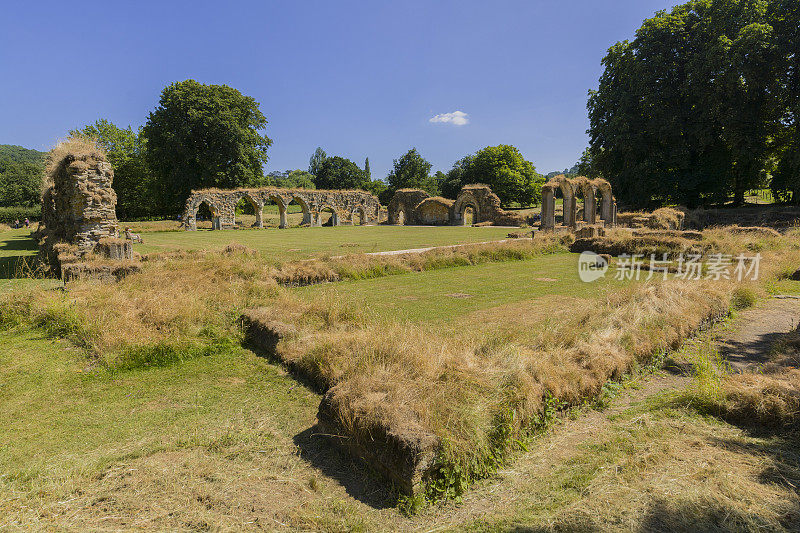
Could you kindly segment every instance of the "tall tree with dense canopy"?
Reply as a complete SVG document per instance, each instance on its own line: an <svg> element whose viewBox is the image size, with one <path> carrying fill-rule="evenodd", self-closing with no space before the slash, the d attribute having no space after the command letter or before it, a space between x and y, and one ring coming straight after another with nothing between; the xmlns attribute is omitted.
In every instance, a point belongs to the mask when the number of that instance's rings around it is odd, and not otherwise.
<svg viewBox="0 0 800 533"><path fill-rule="evenodd" d="M317 147L315 151L312 155L309 161L309 165L308 172L313 175L317 176L321 169L322 165L327 158L327 154L321 147Z"/></svg>
<svg viewBox="0 0 800 533"><path fill-rule="evenodd" d="M605 69L597 91L590 93L589 104L592 168L610 180L621 203L633 207L645 207L674 202L692 206L726 201L732 195L736 204L743 203L745 190L764 182L776 153L782 130L780 92L783 60L775 27L770 23L769 10L772 0L694 0L645 21L632 42L624 41L611 47L603 61Z"/></svg>
<svg viewBox="0 0 800 533"><path fill-rule="evenodd" d="M537 173L533 164L525 159L516 147L508 145L482 148L475 154L458 161L450 172L443 188L445 193L453 198L464 184L486 183L500 199L503 205L518 204L524 206L535 205L541 200L541 189L544 179Z"/></svg>
<svg viewBox="0 0 800 533"><path fill-rule="evenodd" d="M372 179L371 175L371 171L370 166L369 159L368 156L365 160L364 171L365 176L367 180L371 180Z"/></svg>
<svg viewBox="0 0 800 533"><path fill-rule="evenodd" d="M12 145L0 145L0 206L5 207L14 206L31 207L39 204L41 199L41 189L44 171L44 153Z"/></svg>
<svg viewBox="0 0 800 533"><path fill-rule="evenodd" d="M191 79L167 86L162 93L158 107L152 112L142 132L147 142L147 160L151 169L163 185L164 214L177 214L191 190L207 187L233 188L247 186L263 179L263 165L267 160L267 149L273 142L261 132L266 126L267 121L255 99L244 95L232 88L224 85L204 85Z"/></svg>
<svg viewBox="0 0 800 533"><path fill-rule="evenodd" d="M393 192L399 189L410 188L422 189L434 196L438 195L439 191L435 179L430 176L432 165L420 155L416 148L412 148L398 159L393 160L393 168L387 178L388 188Z"/></svg>
<svg viewBox="0 0 800 533"><path fill-rule="evenodd" d="M781 85L781 100L784 105L781 121L785 126L779 147L778 162L773 174L771 186L777 198L800 205L800 3L795 0L780 0L772 3L770 14L770 20L776 30L778 47L783 62Z"/></svg>
<svg viewBox="0 0 800 533"><path fill-rule="evenodd" d="M160 191L146 165L144 140L139 132L135 132L130 127L122 129L105 119L101 119L80 129L70 131L71 136L85 136L95 139L104 150L114 171L113 187L117 195L117 214L119 218L125 220L158 216L160 200L157 196Z"/></svg>
<svg viewBox="0 0 800 533"><path fill-rule="evenodd" d="M327 157L322 164L316 176L315 183L318 189L366 189L371 184L364 175L363 171L357 164L350 160L339 156Z"/></svg>

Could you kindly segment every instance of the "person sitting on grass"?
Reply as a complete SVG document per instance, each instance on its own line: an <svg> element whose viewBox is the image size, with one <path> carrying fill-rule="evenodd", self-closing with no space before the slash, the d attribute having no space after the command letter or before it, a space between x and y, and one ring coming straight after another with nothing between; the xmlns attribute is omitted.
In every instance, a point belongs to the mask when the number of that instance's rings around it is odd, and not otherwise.
<svg viewBox="0 0 800 533"><path fill-rule="evenodd" d="M143 240L140 234L132 233L130 227L126 227L125 230L125 236L127 240L131 240L132 242L136 242L143 243Z"/></svg>

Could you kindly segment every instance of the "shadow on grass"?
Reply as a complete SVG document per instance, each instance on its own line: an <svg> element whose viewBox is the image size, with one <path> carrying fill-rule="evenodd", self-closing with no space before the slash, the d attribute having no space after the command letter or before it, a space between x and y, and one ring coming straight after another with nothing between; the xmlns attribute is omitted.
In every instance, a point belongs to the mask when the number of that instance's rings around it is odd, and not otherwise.
<svg viewBox="0 0 800 533"><path fill-rule="evenodd" d="M366 463L348 453L337 441L340 437L322 434L316 425L294 436L293 441L300 452L300 457L328 477L334 479L344 487L348 495L375 509L384 509L396 506L398 495L384 478L373 472ZM323 384L315 382L302 373L288 366L275 355L274 350L265 349L253 343L245 342L242 346L255 354L287 369L293 378L311 391L317 394L324 394L326 388Z"/></svg>
<svg viewBox="0 0 800 533"><path fill-rule="evenodd" d="M316 425L296 435L292 440L300 451L300 457L314 467L318 469L326 476L336 480L344 487L348 495L375 509L384 509L396 506L398 496L396 491L391 490L389 482L371 470L367 464L349 454L335 439L343 438L320 433Z"/></svg>
<svg viewBox="0 0 800 533"><path fill-rule="evenodd" d="M38 245L35 239L27 235L15 235L0 241L0 278L1 279L11 279L16 277L20 277L20 273L26 271L35 261L35 253L38 249ZM10 253L8 252L29 252L27 253Z"/></svg>

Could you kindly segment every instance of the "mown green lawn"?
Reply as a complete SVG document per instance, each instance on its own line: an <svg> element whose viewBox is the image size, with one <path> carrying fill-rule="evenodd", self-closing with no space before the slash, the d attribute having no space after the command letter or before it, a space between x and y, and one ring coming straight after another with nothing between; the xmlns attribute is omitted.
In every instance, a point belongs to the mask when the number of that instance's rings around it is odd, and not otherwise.
<svg viewBox="0 0 800 533"><path fill-rule="evenodd" d="M614 269L610 269L603 280L585 284L578 277L577 254L561 253L530 260L494 263L396 275L381 278L317 285L295 289L308 299L327 298L339 305L364 306L379 315L394 319L418 321L449 320L482 309L558 294L567 298L595 298L603 296L609 288L618 287L625 283L614 280Z"/></svg>
<svg viewBox="0 0 800 533"><path fill-rule="evenodd" d="M38 250L38 246L36 240L30 237L31 229L17 229L0 232L0 293L35 286L46 285L46 286L58 284L52 280L36 279L34 260Z"/></svg>
<svg viewBox="0 0 800 533"><path fill-rule="evenodd" d="M498 240L506 238L510 230L506 228L482 227L421 227L380 225L382 226L348 226L277 229L273 228L214 231L209 230L150 232L143 234L145 242L134 246L134 250L143 253L173 250L216 250L235 242L262 252L272 259L287 260L324 256L406 249Z"/></svg>
<svg viewBox="0 0 800 533"><path fill-rule="evenodd" d="M221 439L241 443L250 442L266 449L285 444L297 433L313 424L319 397L289 377L278 367L241 348L168 366L114 373L101 368L93 368L84 352L63 341L48 340L35 332L21 330L0 333L0 444L0 490L6 482L36 483L40 476L67 477L96 472L119 460L148 455L156 451L198 446L212 446Z"/></svg>

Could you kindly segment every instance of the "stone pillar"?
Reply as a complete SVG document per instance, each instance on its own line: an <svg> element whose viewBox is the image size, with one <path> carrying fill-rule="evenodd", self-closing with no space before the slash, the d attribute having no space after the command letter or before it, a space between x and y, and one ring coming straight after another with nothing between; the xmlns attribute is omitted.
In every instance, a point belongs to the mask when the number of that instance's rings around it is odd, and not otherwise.
<svg viewBox="0 0 800 533"><path fill-rule="evenodd" d="M569 196L565 195L563 199L563 224L566 226L571 227L575 225L576 204L576 200L574 196L570 195Z"/></svg>
<svg viewBox="0 0 800 533"><path fill-rule="evenodd" d="M550 230L554 229L555 223L555 214L554 191L548 187L542 190L542 203L540 229L543 230Z"/></svg>
<svg viewBox="0 0 800 533"><path fill-rule="evenodd" d="M596 199L593 193L592 195L588 196L584 195L584 215L583 220L589 224L595 224L596 220Z"/></svg>
<svg viewBox="0 0 800 533"><path fill-rule="evenodd" d="M259 203L255 205L256 214L255 212L256 219L254 227L259 228L264 228L263 221L263 213L264 203Z"/></svg>
<svg viewBox="0 0 800 533"><path fill-rule="evenodd" d="M280 219L279 226L280 229L284 229L288 227L287 216L287 207L281 202L276 202L278 206Z"/></svg>

